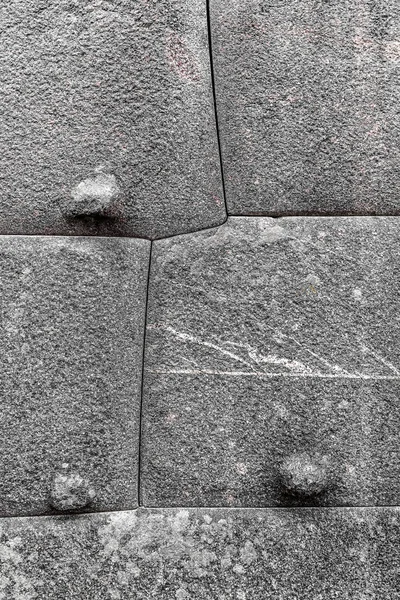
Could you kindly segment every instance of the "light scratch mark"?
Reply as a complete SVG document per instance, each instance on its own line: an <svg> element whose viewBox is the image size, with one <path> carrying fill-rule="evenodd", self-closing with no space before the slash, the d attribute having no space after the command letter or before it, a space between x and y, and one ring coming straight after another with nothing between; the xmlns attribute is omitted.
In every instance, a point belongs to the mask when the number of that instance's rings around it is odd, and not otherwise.
<svg viewBox="0 0 400 600"><path fill-rule="evenodd" d="M352 374L338 365L332 364L327 360L323 357L303 346L294 338L290 336L286 335L282 333L282 336L290 340L299 347L311 355L330 369L335 373L342 374L342 375L351 376Z"/></svg>
<svg viewBox="0 0 400 600"><path fill-rule="evenodd" d="M280 339L290 341L303 351L309 354L329 369L330 372L325 373L318 370L314 370L309 366L297 360L292 360L272 354L263 355L249 344L230 341L221 341L217 344L211 341L205 341L191 334L180 332L170 326L150 325L148 329L161 329L173 335L179 340L210 348L248 367L251 371L206 369L199 368L189 369L153 370L147 372L164 374L211 375L239 376L244 377L254 376L263 378L286 377L301 377L329 379L376 380L400 380L400 371L394 365L379 353L363 345L362 350L369 353L377 360L391 370L394 375L365 374L358 371L350 372L342 367L332 363L315 352L304 346L296 339L279 331ZM271 372L259 370L259 366L265 364L287 367L288 371ZM229 350L225 346L232 346L246 351L249 359L248 361L237 353ZM179 356L191 366L198 367L196 361L187 357ZM277 332L272 327L267 326L276 336Z"/></svg>
<svg viewBox="0 0 400 600"><path fill-rule="evenodd" d="M227 356L235 360L244 364L253 370L253 365L245 360L240 356L225 349L211 342L204 341L190 334L179 332L169 326L163 328L170 333L171 333L181 340L214 349Z"/></svg>
<svg viewBox="0 0 400 600"><path fill-rule="evenodd" d="M192 365L193 366L198 367L198 366L197 362L193 359L188 358L181 355L180 354L178 358Z"/></svg>
<svg viewBox="0 0 400 600"><path fill-rule="evenodd" d="M378 352L373 350L365 345L363 345L362 348L363 351L368 353L372 355L377 360L387 367L393 372L397 375L400 376L400 371L388 360L379 353Z"/></svg>
<svg viewBox="0 0 400 600"><path fill-rule="evenodd" d="M246 350L250 359L258 365L261 364L269 364L278 365L286 367L291 371L297 374L306 373L312 374L312 369L300 361L279 357L273 354L264 355L260 353L254 348L248 344L238 343L228 341L223 343L240 347Z"/></svg>
<svg viewBox="0 0 400 600"><path fill-rule="evenodd" d="M272 378L310 378L333 379L369 380L384 380L393 381L400 380L400 376L392 376L369 374L349 374L311 373L304 374L302 373L274 372L252 371L254 372L242 371L228 371L208 369L193 370L185 369L146 369L146 372L154 374L164 374L168 375L172 374L185 375L219 375L235 377L249 377Z"/></svg>

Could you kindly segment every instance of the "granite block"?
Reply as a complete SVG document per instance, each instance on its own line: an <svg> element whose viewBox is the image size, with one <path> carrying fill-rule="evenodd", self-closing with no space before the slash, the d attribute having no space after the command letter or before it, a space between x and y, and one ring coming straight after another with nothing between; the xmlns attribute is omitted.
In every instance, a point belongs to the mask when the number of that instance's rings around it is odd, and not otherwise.
<svg viewBox="0 0 400 600"><path fill-rule="evenodd" d="M3 519L0 523L0 547L2 562L0 593L6 600L47 598L66 600L80 598L88 600L146 600L153 598L164 600L251 600L261 598L268 600L376 600L392 600L400 595L399 573L400 563L399 543L400 518L398 509L237 509L148 510L69 517L42 517Z"/></svg>
<svg viewBox="0 0 400 600"><path fill-rule="evenodd" d="M225 218L209 61L208 37L205 0L165 0L154 2L123 0L82 1L78 0L11 0L0 7L0 45L2 104L0 135L0 234L80 235L161 237L221 224Z"/></svg>
<svg viewBox="0 0 400 600"><path fill-rule="evenodd" d="M400 411L398 399L400 391L399 259L400 223L395 217L289 218L285 219L230 217L226 224L217 229L155 242L152 257L146 347L141 476L142 503L146 506L329 506L398 505L400 496Z"/></svg>
<svg viewBox="0 0 400 600"><path fill-rule="evenodd" d="M217 102L229 214L267 215L320 214L330 215L399 214L400 117L397 109L400 99L400 5L396 0L210 0L213 51Z"/></svg>
<svg viewBox="0 0 400 600"><path fill-rule="evenodd" d="M0 515L34 515L74 509L97 511L136 508L137 502L139 423L143 336L150 241L118 238L35 237L0 236L1 326L0 355Z"/></svg>

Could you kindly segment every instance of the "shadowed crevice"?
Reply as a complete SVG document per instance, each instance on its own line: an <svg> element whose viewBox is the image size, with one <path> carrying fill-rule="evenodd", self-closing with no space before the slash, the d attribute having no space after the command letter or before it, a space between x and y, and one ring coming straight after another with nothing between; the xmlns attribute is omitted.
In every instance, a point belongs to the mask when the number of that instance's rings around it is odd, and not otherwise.
<svg viewBox="0 0 400 600"><path fill-rule="evenodd" d="M138 470L137 474L138 480L137 488L138 492L138 507L141 507L141 467L143 428L142 422L143 410L144 383L145 369L146 334L149 296L150 276L152 261L152 256L153 242L151 242L149 255L146 292L143 335L142 352L142 364L141 387L140 397L139 420L138 458Z"/></svg>
<svg viewBox="0 0 400 600"><path fill-rule="evenodd" d="M229 215L228 210L226 194L223 162L222 155L219 124L218 116L214 70L212 43L212 32L210 8L210 0L206 0L207 21L208 37L209 56L212 90L215 121L215 122L219 156L222 187L226 214Z"/></svg>

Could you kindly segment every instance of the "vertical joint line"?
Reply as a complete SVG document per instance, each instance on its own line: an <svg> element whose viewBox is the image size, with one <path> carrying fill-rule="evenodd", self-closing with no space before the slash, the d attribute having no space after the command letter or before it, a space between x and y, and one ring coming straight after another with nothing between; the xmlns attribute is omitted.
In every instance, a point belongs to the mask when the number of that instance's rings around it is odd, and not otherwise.
<svg viewBox="0 0 400 600"><path fill-rule="evenodd" d="M215 124L219 156L221 179L223 195L227 217L228 217L228 210L226 194L224 170L221 145L220 132L218 117L216 94L215 75L214 70L212 39L212 32L211 19L210 0L206 0L207 23L208 37L209 58L211 79L213 100Z"/></svg>
<svg viewBox="0 0 400 600"><path fill-rule="evenodd" d="M138 494L137 501L139 507L141 504L141 492L142 470L142 454L143 432L143 406L144 390L145 368L146 335L149 298L150 275L152 262L153 241L150 241L150 247L148 265L147 282L145 303L144 318L143 340L142 351L142 364L141 377L140 396L139 419L138 459L137 468L137 490Z"/></svg>

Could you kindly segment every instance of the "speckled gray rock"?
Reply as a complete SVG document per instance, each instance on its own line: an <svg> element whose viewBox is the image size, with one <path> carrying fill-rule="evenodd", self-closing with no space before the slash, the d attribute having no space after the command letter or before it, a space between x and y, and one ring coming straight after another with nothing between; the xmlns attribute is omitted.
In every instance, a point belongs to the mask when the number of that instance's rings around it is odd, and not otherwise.
<svg viewBox="0 0 400 600"><path fill-rule="evenodd" d="M144 318L150 241L142 240L58 237L0 237L1 324L0 355L0 515L27 515L74 509L95 511L133 508L137 506L139 416ZM82 487L71 489L62 501L62 489L54 495L54 480L64 473L78 476L88 482L87 501L82 503Z"/></svg>
<svg viewBox="0 0 400 600"><path fill-rule="evenodd" d="M161 237L220 224L225 218L210 71L206 9L206 0L160 0L156 2L99 0L84 2L80 0L11 0L0 7L0 46L2 105L0 136L0 234L83 235Z"/></svg>
<svg viewBox="0 0 400 600"><path fill-rule="evenodd" d="M88 480L83 478L79 473L72 471L67 463L63 463L58 472L54 474L53 480L51 484L50 493L50 504L56 511L63 512L74 511L90 507L93 503L96 497L96 493Z"/></svg>
<svg viewBox="0 0 400 600"><path fill-rule="evenodd" d="M400 154L400 3L394 0L210 0L217 101L229 214L289 215L294 214L399 214Z"/></svg>
<svg viewBox="0 0 400 600"><path fill-rule="evenodd" d="M332 479L329 457L325 455L313 454L299 452L286 457L282 462L279 469L279 474L281 482L286 492L294 496L301 497L313 497L327 491L335 483Z"/></svg>
<svg viewBox="0 0 400 600"><path fill-rule="evenodd" d="M400 220L388 217L342 218L231 218L221 228L154 242L149 299L143 427L142 499L145 506L189 506L374 505L399 504L400 495L400 329L398 321L400 277ZM290 494L281 481L281 464L295 452L329 457L332 481L322 493L308 498Z"/></svg>
<svg viewBox="0 0 400 600"><path fill-rule="evenodd" d="M399 509L226 510L147 510L66 518L44 517L25 519L5 519L0 522L0 548L2 563L0 579L0 593L6 600L49 598L56 600L132 600L149 600L215 600L307 600L392 600L400 595L399 575L400 555L398 540L400 533L400 518Z"/></svg>

